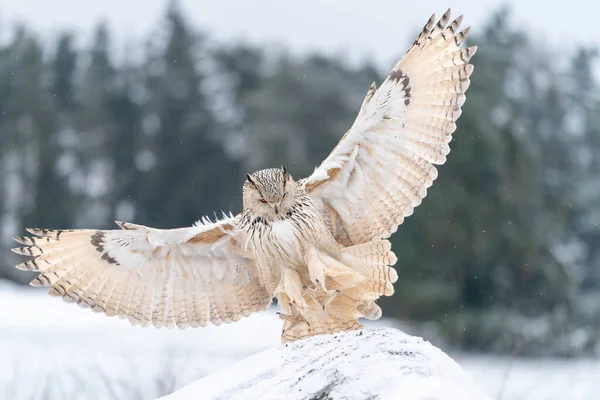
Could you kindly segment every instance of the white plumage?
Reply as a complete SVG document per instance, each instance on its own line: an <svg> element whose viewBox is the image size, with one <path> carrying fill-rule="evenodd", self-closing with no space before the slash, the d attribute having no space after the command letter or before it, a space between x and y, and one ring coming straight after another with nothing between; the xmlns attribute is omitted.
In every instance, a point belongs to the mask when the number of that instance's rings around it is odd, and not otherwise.
<svg viewBox="0 0 600 400"><path fill-rule="evenodd" d="M378 319L382 312L375 302L382 295L391 296L398 273L392 268L396 258L387 239L420 203L437 176L436 164L444 164L473 70L469 60L477 48L460 48L469 30L457 33L462 16L449 24L449 9L436 25L433 15L414 43L378 89L374 83L369 89L354 123L332 152L308 178L295 182L285 169L268 169L252 173L244 185L244 211L215 222L204 219L190 228L163 230L127 223L118 223L121 230L61 230L29 229L35 237L15 237L16 241L26 246L12 250L34 258L16 267L40 273L31 284L50 287L50 293L98 312L129 319L134 324L174 327L192 327L234 322L268 306L276 296L283 311L282 341L290 341L313 335L360 328L359 318Z"/></svg>
<svg viewBox="0 0 600 400"><path fill-rule="evenodd" d="M360 243L379 238L388 238L421 201L437 176L437 171L433 164L443 164L450 150L448 145L456 128L455 121L460 115L473 66L467 63L477 48L459 48L470 28L456 34L462 15L446 27L450 15L448 11L434 27L434 16L430 19L413 45L395 66L389 76L378 89L373 84L367 94L356 120L341 142L328 157L304 183L312 197L320 199L322 210L340 220L352 243Z"/></svg>

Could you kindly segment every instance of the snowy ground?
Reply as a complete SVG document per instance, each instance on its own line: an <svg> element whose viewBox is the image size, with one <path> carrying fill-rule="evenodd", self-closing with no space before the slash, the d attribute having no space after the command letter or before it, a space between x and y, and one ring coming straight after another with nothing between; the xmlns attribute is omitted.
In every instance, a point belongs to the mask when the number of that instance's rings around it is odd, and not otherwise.
<svg viewBox="0 0 600 400"><path fill-rule="evenodd" d="M235 400L280 399L292 400L327 399L362 400L366 399L395 400L492 400L456 362L441 350L421 338L407 334L397 329L383 327L336 333L332 335L320 335L266 350L198 380L160 400L185 400L201 398L208 400Z"/></svg>
<svg viewBox="0 0 600 400"><path fill-rule="evenodd" d="M44 290L26 290L0 283L0 399L52 399L59 398L82 399L151 399L170 392L199 378L267 348L278 346L281 323L272 310L258 314L233 325L200 329L174 330L132 327L124 321L95 314L46 295ZM450 353L454 358L479 384L493 399L512 400L585 400L598 398L596 381L600 375L600 360L531 360L506 357L459 354ZM382 321L371 326L391 325L390 321Z"/></svg>

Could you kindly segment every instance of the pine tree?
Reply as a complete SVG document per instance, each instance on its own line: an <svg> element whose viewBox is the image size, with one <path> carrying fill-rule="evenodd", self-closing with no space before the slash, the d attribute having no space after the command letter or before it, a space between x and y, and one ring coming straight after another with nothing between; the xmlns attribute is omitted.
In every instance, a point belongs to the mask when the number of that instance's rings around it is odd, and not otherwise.
<svg viewBox="0 0 600 400"><path fill-rule="evenodd" d="M37 39L23 28L18 28L14 40L7 50L8 58L4 60L0 82L0 100L3 112L0 127L3 142L8 144L2 151L3 185L7 192L4 200L3 221L10 231L5 233L12 235L24 225L41 224L52 227L64 226L69 220L70 207L68 203L63 201L62 195L67 191L64 181L58 172L58 163L62 155L57 136L58 119L46 78L46 69L42 49ZM9 269L8 274L13 277L15 271ZM29 276L20 275L17 279L25 279Z"/></svg>
<svg viewBox="0 0 600 400"><path fill-rule="evenodd" d="M112 195L118 175L113 164L111 142L115 123L109 109L109 103L115 89L118 77L118 72L111 59L111 46L110 35L105 24L100 24L96 29L91 45L85 52L78 92L78 110L72 117L75 130L75 157L70 173L70 179L73 183L72 189L80 198L77 216L73 222L76 227L112 227L113 211L108 200Z"/></svg>
<svg viewBox="0 0 600 400"><path fill-rule="evenodd" d="M74 107L76 100L74 90L77 61L77 54L73 46L73 38L72 34L64 34L59 38L58 45L52 63L52 92L58 104L63 108L69 109Z"/></svg>
<svg viewBox="0 0 600 400"><path fill-rule="evenodd" d="M238 166L229 160L226 155L223 143L215 133L220 130L208 103L214 100L204 92L205 76L202 67L209 55L203 37L190 30L177 6L171 6L167 16L167 35L165 48L151 49L145 73L145 87L147 91L147 100L144 105L148 147L142 149L138 156L139 166L146 173L141 176L139 205L140 211L140 221L156 226L185 226L205 215L233 208L240 210L240 190L242 182L233 182L232 177Z"/></svg>

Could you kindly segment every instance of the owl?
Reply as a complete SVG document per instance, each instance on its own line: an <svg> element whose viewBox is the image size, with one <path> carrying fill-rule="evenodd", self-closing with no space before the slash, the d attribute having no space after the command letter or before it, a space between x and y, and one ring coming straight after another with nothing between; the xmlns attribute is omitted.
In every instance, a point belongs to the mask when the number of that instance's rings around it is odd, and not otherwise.
<svg viewBox="0 0 600 400"><path fill-rule="evenodd" d="M353 124L327 158L307 178L295 180L284 167L261 170L248 175L243 185L243 211L214 221L204 218L190 227L164 230L118 221L119 230L71 230L27 229L33 236L13 238L23 246L12 251L32 258L16 268L40 273L30 283L34 286L49 286L49 294L93 311L127 319L134 325L183 328L232 323L266 308L277 298L283 323L281 338L284 343L311 336L361 328L360 319L379 319L383 313L376 302L381 296L392 296L398 275L394 267L396 258L387 239L421 202L437 175L436 166L445 162L474 67L468 63L476 48L460 48L470 28L457 32L462 16L449 23L449 9L436 24L432 16L407 52L397 63L378 89L374 82L369 89Z"/></svg>

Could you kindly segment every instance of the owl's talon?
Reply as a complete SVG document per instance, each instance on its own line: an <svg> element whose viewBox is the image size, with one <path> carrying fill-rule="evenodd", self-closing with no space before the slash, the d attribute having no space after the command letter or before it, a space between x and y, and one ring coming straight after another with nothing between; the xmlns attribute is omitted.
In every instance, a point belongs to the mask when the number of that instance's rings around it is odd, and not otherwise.
<svg viewBox="0 0 600 400"><path fill-rule="evenodd" d="M325 310L325 307L334 299L336 295L340 293L340 290L328 290L318 283L320 283L319 279L315 279L316 284L314 288L310 287L305 290L309 297L317 303L315 306L321 306L322 310Z"/></svg>
<svg viewBox="0 0 600 400"><path fill-rule="evenodd" d="M315 279L315 284L314 282L315 289L319 291L320 292L327 292L327 290L326 286L324 282L318 279Z"/></svg>
<svg viewBox="0 0 600 400"><path fill-rule="evenodd" d="M298 317L291 314L286 314L279 312L275 313L280 317L280 319L292 322L296 320L297 318Z"/></svg>
<svg viewBox="0 0 600 400"><path fill-rule="evenodd" d="M324 297L323 304L324 306L330 304L334 299L340 292L340 290L329 290L324 294L325 298Z"/></svg>

